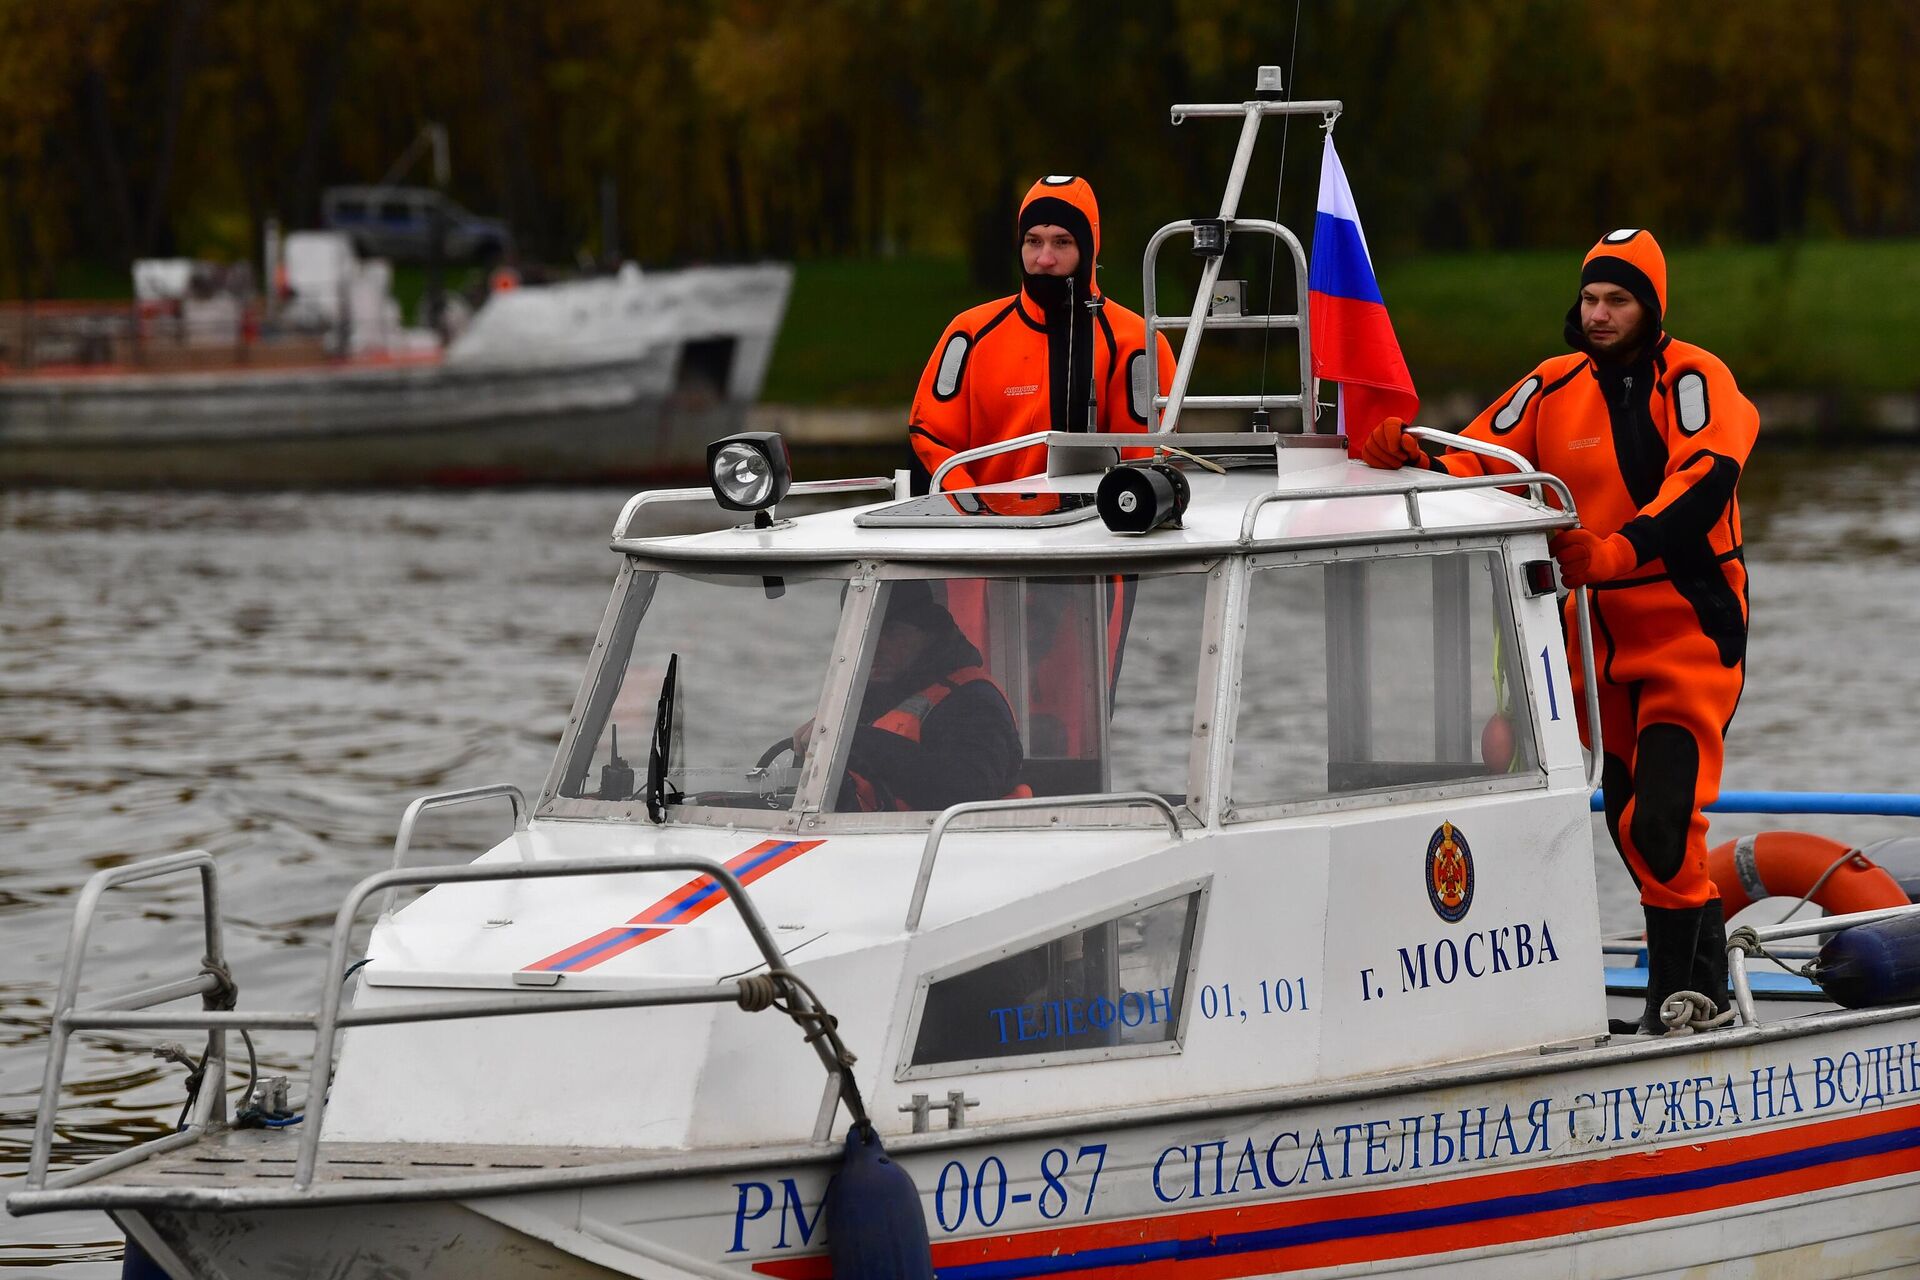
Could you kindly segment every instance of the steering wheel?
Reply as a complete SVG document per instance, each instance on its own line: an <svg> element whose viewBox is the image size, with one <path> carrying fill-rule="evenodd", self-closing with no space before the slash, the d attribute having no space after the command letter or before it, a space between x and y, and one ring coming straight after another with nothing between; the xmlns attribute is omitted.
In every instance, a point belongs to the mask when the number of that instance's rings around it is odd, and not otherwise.
<svg viewBox="0 0 1920 1280"><path fill-rule="evenodd" d="M799 755L791 736L774 741L761 755L753 768L745 775L750 779L759 779L768 769L782 754L793 753L797 764Z"/></svg>
<svg viewBox="0 0 1920 1280"><path fill-rule="evenodd" d="M694 804L723 807L778 810L786 808L791 801L792 788L776 788L771 790L739 791L709 791L696 793L688 798ZM751 783L762 784L769 767L782 755L795 750L791 738L783 738L770 745L760 756L753 767L745 772L744 778Z"/></svg>

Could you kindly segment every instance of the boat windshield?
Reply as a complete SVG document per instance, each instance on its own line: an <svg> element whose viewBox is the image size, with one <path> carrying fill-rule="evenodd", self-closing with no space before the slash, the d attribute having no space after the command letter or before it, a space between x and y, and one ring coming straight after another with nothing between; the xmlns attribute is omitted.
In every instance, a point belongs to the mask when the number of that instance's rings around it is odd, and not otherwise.
<svg viewBox="0 0 1920 1280"><path fill-rule="evenodd" d="M677 806L787 810L794 804L800 770L793 745L797 731L815 715L839 623L845 579L637 572L621 604L558 791L562 797L643 804L659 813Z"/></svg>
<svg viewBox="0 0 1920 1280"><path fill-rule="evenodd" d="M1161 794L1176 806L1189 802L1189 771L1208 578L1202 571L1133 575L1008 578L958 577L881 582L850 701L855 713L821 807L840 812L923 812L967 801L1144 790Z"/></svg>
<svg viewBox="0 0 1920 1280"><path fill-rule="evenodd" d="M937 811L964 801L1146 790L1187 805L1209 574L1198 569L1131 575L882 579L850 591L848 578L635 572L616 613L559 780L560 798L617 803L629 816L665 820L673 808L786 811L802 806L848 815ZM814 729L830 671L850 684L845 696L823 699L847 728ZM866 619L860 635L841 635L843 614Z"/></svg>

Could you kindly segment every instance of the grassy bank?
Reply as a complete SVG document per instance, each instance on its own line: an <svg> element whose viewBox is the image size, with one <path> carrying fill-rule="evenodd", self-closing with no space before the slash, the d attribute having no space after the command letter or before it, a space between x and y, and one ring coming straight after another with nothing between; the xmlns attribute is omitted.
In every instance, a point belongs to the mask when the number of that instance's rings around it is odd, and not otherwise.
<svg viewBox="0 0 1920 1280"><path fill-rule="evenodd" d="M1770 391L1799 390L1859 396L1920 391L1920 372L1911 355L1920 327L1920 241L1880 241L1679 249L1670 253L1670 330L1721 355L1745 388ZM767 401L796 404L905 405L945 322L987 294L969 285L959 260L802 262L765 391ZM1486 399L1506 388L1541 359L1563 350L1560 322L1574 294L1578 254L1554 252L1418 255L1379 263L1382 286L1416 381L1425 396L1461 390ZM1223 382L1258 376L1258 340L1239 336L1235 352L1216 352L1210 339L1203 379L1224 390ZM1102 278L1118 300L1137 306L1137 276L1106 270ZM1231 264L1228 274L1250 274L1249 294L1265 297L1265 261ZM1291 353L1275 349L1270 380L1284 382ZM1184 305L1192 285L1176 283L1170 271L1162 288Z"/></svg>

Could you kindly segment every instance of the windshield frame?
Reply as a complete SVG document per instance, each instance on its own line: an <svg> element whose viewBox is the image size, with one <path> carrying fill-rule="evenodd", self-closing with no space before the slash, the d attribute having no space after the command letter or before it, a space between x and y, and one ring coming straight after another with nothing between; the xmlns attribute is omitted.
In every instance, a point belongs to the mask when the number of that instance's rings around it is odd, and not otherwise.
<svg viewBox="0 0 1920 1280"><path fill-rule="evenodd" d="M628 555L623 561L565 729L535 809L535 817L630 821L652 826L643 795L619 802L560 794L567 781L589 771L607 715L622 683L634 640L652 608L655 588L662 574L699 578L730 577L756 580L777 577L857 582L864 567L857 562L813 562L791 565L756 564L737 573L723 567L656 562ZM783 809L741 808L681 804L672 806L662 826L687 825L790 831L800 828L803 813L818 809L819 769L814 760L823 753L811 751L792 805ZM852 679L846 661L836 661L865 629L869 601L850 591L848 607L842 609L831 647L819 656L826 667L814 713L816 725L835 725ZM630 762L637 759L644 771L645 743L636 743L626 753Z"/></svg>
<svg viewBox="0 0 1920 1280"><path fill-rule="evenodd" d="M1185 825L1204 826L1215 799L1212 743L1227 586L1236 575L1228 572L1228 558L1218 554L1146 561L1136 559L1074 560L1044 566L1028 561L807 561L721 565L625 555L566 727L534 813L539 818L628 821L652 827L643 798L615 802L559 794L583 750L590 762L601 727L593 709L603 701L610 704L624 673L624 663L609 663L610 654L626 654L652 600L629 607L636 592L652 592L653 575L837 578L850 584L815 713L816 735L827 740L829 749L809 751L792 807L782 810L673 805L663 826L739 827L767 831L925 833L938 815L934 812L836 812L824 803L825 789L844 770L856 683L863 677L879 630L873 624L879 583L914 579L1059 577L1122 572L1154 577L1182 573L1206 575L1204 614L1194 638L1201 647L1184 768L1186 803L1173 806ZM991 814L967 821L964 829L1046 827L1138 827L1144 818L1139 807L1073 805L1063 796L1061 806Z"/></svg>

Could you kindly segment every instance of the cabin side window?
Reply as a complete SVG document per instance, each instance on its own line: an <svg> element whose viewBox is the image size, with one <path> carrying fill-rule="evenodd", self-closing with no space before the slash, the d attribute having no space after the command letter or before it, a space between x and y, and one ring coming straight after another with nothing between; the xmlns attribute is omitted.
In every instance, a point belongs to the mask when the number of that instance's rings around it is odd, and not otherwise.
<svg viewBox="0 0 1920 1280"><path fill-rule="evenodd" d="M1489 549L1444 554L1352 559L1255 569L1251 579L1229 804L1236 809L1539 772L1523 668L1499 555Z"/></svg>
<svg viewBox="0 0 1920 1280"><path fill-rule="evenodd" d="M1126 912L962 971L933 979L926 985L907 1067L911 1069L1060 1054L1114 1056L1116 1050L1177 1047L1191 951L1204 894L1198 890Z"/></svg>

